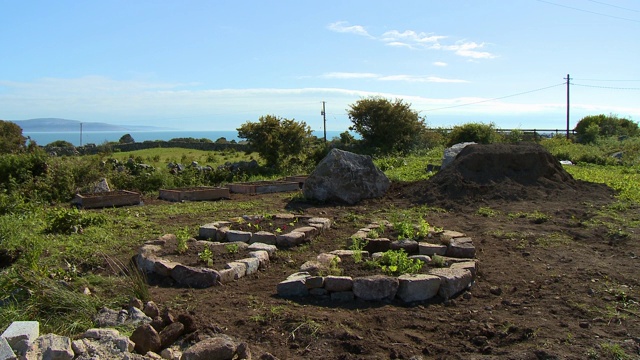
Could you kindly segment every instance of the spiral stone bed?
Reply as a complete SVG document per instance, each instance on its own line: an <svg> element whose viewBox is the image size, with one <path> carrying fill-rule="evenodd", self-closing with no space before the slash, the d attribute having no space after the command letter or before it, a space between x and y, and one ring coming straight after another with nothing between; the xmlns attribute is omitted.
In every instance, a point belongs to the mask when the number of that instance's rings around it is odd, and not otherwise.
<svg viewBox="0 0 640 360"><path fill-rule="evenodd" d="M310 296L338 301L353 301L357 299L369 301L390 301L397 299L404 303L423 302L439 296L443 300L448 300L472 286L477 274L477 261L473 259L475 255L475 248L471 239L462 233L448 230L440 231L430 231L426 241L392 241L386 238L369 239L367 236L370 231L381 226L390 227L389 222L374 222L354 234L352 238L366 239L369 243L361 253L363 258L377 258L385 251L403 249L411 254L410 258L419 259L427 264L432 261L431 256L438 255L444 260L446 267L432 269L426 274L405 274L397 277L380 275L353 278L349 276L321 276L322 270L329 268L331 262L340 261L340 256L353 256L355 250L338 250L318 255L315 260L311 260L301 266L300 271L291 275L277 285L278 296L289 298Z"/></svg>
<svg viewBox="0 0 640 360"><path fill-rule="evenodd" d="M290 214L276 214L272 219L296 221L307 226L296 227L290 232L278 235L264 231L251 232L247 231L230 230L235 221L219 221L203 225L199 230L199 238L204 240L191 239L190 241L210 248L219 247L223 249L230 244L237 245L239 250L249 250L249 257L227 263L223 269L213 269L206 267L199 267L189 266L163 258L159 255L168 241L176 241L176 236L172 234L166 234L155 240L146 242L140 249L136 258L138 268L145 273L170 278L179 286L198 288L206 288L234 281L268 266L270 258L278 248L289 248L310 241L319 234L330 228L331 222L328 218L307 217ZM244 215L242 221L260 220L262 216L250 216Z"/></svg>

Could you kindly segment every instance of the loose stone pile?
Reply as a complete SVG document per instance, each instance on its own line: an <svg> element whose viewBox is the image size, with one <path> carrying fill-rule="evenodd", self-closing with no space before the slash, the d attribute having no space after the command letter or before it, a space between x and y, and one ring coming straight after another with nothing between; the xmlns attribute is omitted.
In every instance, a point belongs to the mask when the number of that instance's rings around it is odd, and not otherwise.
<svg viewBox="0 0 640 360"><path fill-rule="evenodd" d="M199 288L206 288L234 281L268 266L271 257L279 247L287 248L309 241L331 226L331 220L324 218L306 218L290 214L274 214L274 219L298 221L308 226L297 227L293 231L278 235L264 231L258 231L254 233L247 231L231 230L232 221L219 221L201 226L199 232L199 238L217 241L191 239L191 242L205 245L211 249L215 247L223 248L231 244L242 250L249 250L249 257L227 263L223 269L217 269L189 266L163 258L158 255L166 244L170 241L176 241L176 236L172 234L167 234L155 240L146 242L140 249L136 258L138 268L142 271L173 279L180 286ZM259 219L259 216L243 216L245 221Z"/></svg>
<svg viewBox="0 0 640 360"><path fill-rule="evenodd" d="M401 240L393 241L387 238L368 238L368 234L380 226L391 227L389 222L376 222L369 225L355 233L351 238L366 239L368 243L361 252L362 258L378 258L384 251L403 249L414 258L427 263L432 261L431 256L440 256L448 267L430 269L429 274L405 274L398 277L379 275L353 278L349 276L320 276L333 263L340 262L340 256L353 256L354 250L338 250L318 255L316 259L307 262L301 266L300 271L291 275L277 285L278 295L282 297L293 297L314 296L339 301L347 301L358 299L373 301L390 301L396 298L405 303L425 301L438 296L444 300L448 300L471 286L477 274L477 262L472 259L476 256L472 239L459 232L446 230L437 232L431 230L428 236L429 242L420 242L413 240Z"/></svg>
<svg viewBox="0 0 640 360"><path fill-rule="evenodd" d="M143 305L139 299L132 299L128 310L101 309L94 322L100 327L89 329L72 341L69 337L52 334L40 335L39 321L15 321L0 335L0 359L5 360L25 359L66 360L126 359L135 360L165 359L170 360L204 360L217 359L221 360L244 359L251 359L251 353L246 343L240 343L223 334L204 334L197 331L193 318L186 314L182 314L176 317L167 311L161 313L155 303L150 301ZM135 330L129 337L121 335L119 331L107 326L134 326Z"/></svg>

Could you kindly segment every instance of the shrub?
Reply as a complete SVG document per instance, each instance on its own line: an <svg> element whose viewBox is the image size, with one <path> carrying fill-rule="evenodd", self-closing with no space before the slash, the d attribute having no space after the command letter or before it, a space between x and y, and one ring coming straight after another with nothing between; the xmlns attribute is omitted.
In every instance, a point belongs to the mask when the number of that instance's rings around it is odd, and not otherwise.
<svg viewBox="0 0 640 360"><path fill-rule="evenodd" d="M451 146L458 143L467 142L474 142L484 144L488 144L498 142L501 138L497 131L496 132L495 124L491 123L487 124L479 123L469 123L454 127L449 135L449 139L446 146Z"/></svg>
<svg viewBox="0 0 640 360"><path fill-rule="evenodd" d="M395 276L405 274L414 274L419 272L423 266L423 262L416 259L409 259L407 253L402 249L398 250L388 250L378 259L378 263L382 269L386 274Z"/></svg>

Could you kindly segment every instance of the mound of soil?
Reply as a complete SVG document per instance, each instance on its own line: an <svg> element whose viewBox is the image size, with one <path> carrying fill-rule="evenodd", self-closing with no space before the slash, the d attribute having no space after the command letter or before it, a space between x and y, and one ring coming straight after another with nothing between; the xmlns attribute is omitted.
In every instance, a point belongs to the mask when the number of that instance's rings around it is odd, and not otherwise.
<svg viewBox="0 0 640 360"><path fill-rule="evenodd" d="M524 143L522 144L495 144L485 145L479 144L466 146L451 164L428 180L400 186L395 195L420 203L426 203L449 209L457 209L482 200L491 201L501 200L508 201L538 200L550 197L567 196L576 200L580 194L589 194L589 197L610 198L614 192L605 185L589 183L574 179L545 148L538 144Z"/></svg>

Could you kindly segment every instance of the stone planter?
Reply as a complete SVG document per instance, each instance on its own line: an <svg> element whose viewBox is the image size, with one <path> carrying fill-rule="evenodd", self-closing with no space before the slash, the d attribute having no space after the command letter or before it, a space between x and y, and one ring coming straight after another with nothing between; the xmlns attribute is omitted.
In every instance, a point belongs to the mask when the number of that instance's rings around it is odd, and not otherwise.
<svg viewBox="0 0 640 360"><path fill-rule="evenodd" d="M117 191L112 191L100 193L88 194L76 194L71 203L79 208L93 208L116 207L123 206L138 205L142 203L140 193L124 190L119 190Z"/></svg>
<svg viewBox="0 0 640 360"><path fill-rule="evenodd" d="M160 189L159 194L159 198L165 200L177 202L184 201L201 201L225 199L231 198L229 188L215 187L197 187L195 188L173 189Z"/></svg>
<svg viewBox="0 0 640 360"><path fill-rule="evenodd" d="M232 193L255 194L261 194L281 192L298 191L300 187L298 182L286 181L255 181L257 182L236 183L228 184L229 189Z"/></svg>

